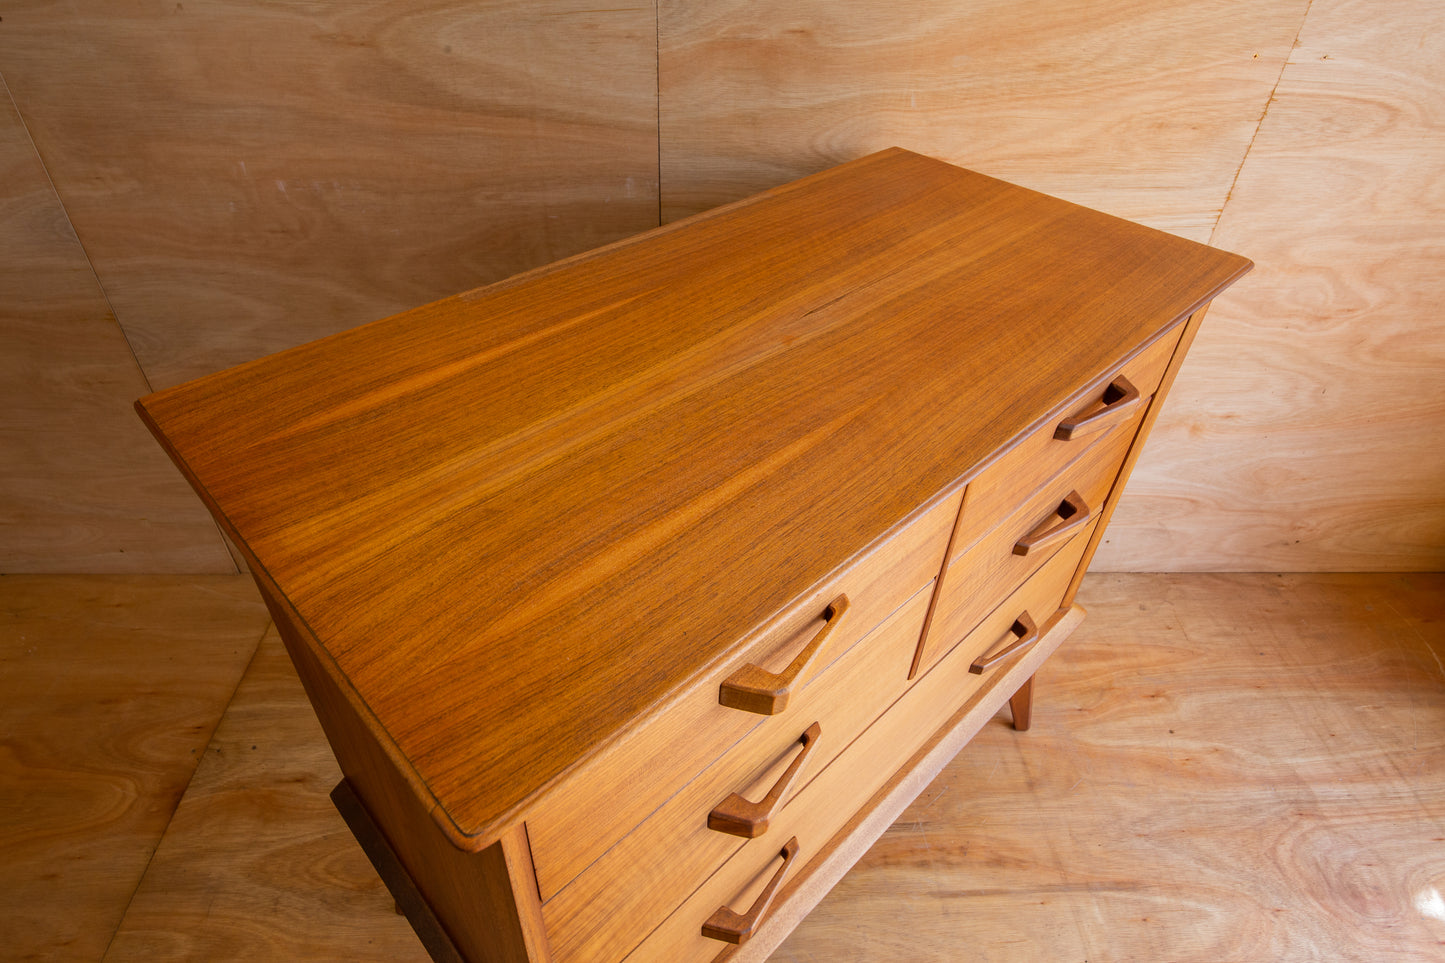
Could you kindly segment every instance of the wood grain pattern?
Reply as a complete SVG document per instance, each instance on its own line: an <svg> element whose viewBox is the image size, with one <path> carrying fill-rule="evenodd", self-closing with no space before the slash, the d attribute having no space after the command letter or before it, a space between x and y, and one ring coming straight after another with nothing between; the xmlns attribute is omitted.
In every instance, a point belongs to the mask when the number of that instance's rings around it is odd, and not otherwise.
<svg viewBox="0 0 1445 963"><path fill-rule="evenodd" d="M7 959L100 959L192 775L214 727L257 646L268 620L249 579L233 576L156 579L116 576L11 576L0 579L0 867L0 954Z"/></svg>
<svg viewBox="0 0 1445 963"><path fill-rule="evenodd" d="M1084 615L1082 608L1074 605L1046 623L1042 645L1011 670L995 686L974 695L952 719L923 746L906 767L894 776L831 842L809 874L786 894L788 901L775 916L769 929L749 952L738 953L732 963L757 963L774 951L780 942L877 840L908 806L993 716L1001 704L1000 696L1033 676L1028 675L1070 635Z"/></svg>
<svg viewBox="0 0 1445 963"><path fill-rule="evenodd" d="M1108 0L1031 7L1026 17L1007 0L930 0L909 4L907 14L881 0L810 0L781 7L758 0L724 0L704 6L668 0L659 4L660 131L663 217L668 220L896 144L1199 240L1208 238L1305 11L1308 0L1276 0L1244 6L1222 0L1186 4Z"/></svg>
<svg viewBox="0 0 1445 963"><path fill-rule="evenodd" d="M1016 735L1002 716L985 728L772 957L776 963L828 960L1115 960L1326 959L1362 963L1437 960L1445 932L1439 901L1445 890L1445 769L1438 763L1445 746L1445 576L1268 575L1093 576L1079 595L1090 617L1042 672L1031 733Z"/></svg>
<svg viewBox="0 0 1445 963"><path fill-rule="evenodd" d="M1068 441L1058 439L1058 425L1045 424L969 482L964 510L970 521L958 527L949 550L950 560L968 549L1000 520L1018 508L1019 499L1041 486L1076 459L1087 449L1103 440L1093 433ZM1119 370L1136 383L1146 385L1149 395L1158 386L1179 341L1183 326L1179 326L1142 351ZM1107 388L1095 386L1085 391L1068 406L1070 417L1083 410L1090 410ZM1139 434L1147 437L1147 429Z"/></svg>
<svg viewBox="0 0 1445 963"><path fill-rule="evenodd" d="M1445 576L1095 575L1083 586L1090 617L1043 673L1033 732L1014 736L1004 715L994 720L774 955L776 962L987 959L1003 963L1093 957L1123 961L1325 958L1358 963L1434 960L1445 925L1432 911L1445 888L1439 813L1445 810L1441 706ZM261 646L123 922L109 959L335 959L340 944L352 959L426 961L420 945L387 899L324 793L338 770L274 633ZM99 580L55 577L0 579L0 590L24 599L53 631L56 614L81 612L91 597L155 658L155 639L214 634L232 620L236 598L210 590L176 605L180 577ZM115 658L118 635L92 626L74 634L74 656L48 661L0 702L9 719L23 707L53 732L62 717L53 693L73 683L74 667ZM116 918L60 897L33 900L24 937L65 930L70 949L44 953L97 959ZM104 826L73 820L67 830L89 854L84 877L91 885L139 870ZM64 726L87 735L115 721L113 703L77 698ZM159 717L137 725L132 745L173 742L187 723ZM7 837L0 899L16 907L15 849ZM4 927L7 950L20 959L29 944ZM1192 695L1171 683L1181 672L1199 680ZM10 621L2 637L31 636ZM109 780L89 775L92 793Z"/></svg>
<svg viewBox="0 0 1445 963"><path fill-rule="evenodd" d="M1116 427L1079 455L1078 459L1030 495L1026 495L1033 484L1020 485L1018 508L1003 519L978 515L971 510L966 497L953 544L969 541L966 533L982 530L988 533L950 560L940 578L940 586L913 669L914 675L976 625L1005 594L1061 547L1055 540L1023 555L1017 551L1019 541L1042 527L1066 527L1065 537L1082 538L1080 553L1097 528L1096 522L1114 488L1119 469L1135 440L1143 412L1129 422ZM1056 522L1067 498L1080 507L1067 519ZM1072 522L1083 515L1081 526Z"/></svg>
<svg viewBox="0 0 1445 963"><path fill-rule="evenodd" d="M796 835L787 841L779 852L781 862L761 891L754 899L746 912L740 914L724 904L702 923L701 936L740 946L750 940L771 908L775 898L797 858L799 848Z"/></svg>
<svg viewBox="0 0 1445 963"><path fill-rule="evenodd" d="M413 880L382 829L372 818L370 812L356 794L348 780L344 778L331 790L330 798L394 900L397 914L404 915L434 963L464 963L463 956Z"/></svg>
<svg viewBox="0 0 1445 963"><path fill-rule="evenodd" d="M604 9L574 0L414 3L404 0L328 5L296 0L259 4L220 0L126 4L85 0L28 4L7 14L0 35L0 66L152 386L168 385L475 286L657 224L655 32L651 4Z"/></svg>
<svg viewBox="0 0 1445 963"><path fill-rule="evenodd" d="M328 658L263 573L256 581L348 784L388 843L458 953L473 963L512 963L517 960L548 963L546 936L538 921L540 908L531 861L517 851L527 849L524 825L515 822L494 842L477 853L456 848L430 816L424 799L409 782L415 774L368 730L362 717L321 663ZM525 878L524 890L516 887Z"/></svg>
<svg viewBox="0 0 1445 963"><path fill-rule="evenodd" d="M706 767L715 772L720 768L710 764L746 735L779 751L798 733L793 719L762 720L718 706L719 687L703 687L627 737L570 772L564 785L549 794L528 812L527 823L543 898L550 897L652 813L658 800L672 797ZM800 607L805 618L813 614L841 589L857 600L823 657L826 672L832 679L838 662L862 655L855 647L866 635L875 646L880 638L871 631L909 601L909 585L922 591L939 573L946 541L958 513L960 496L957 492L920 517L890 541L819 589L813 605ZM819 632L821 617L795 625L785 619L776 633L764 633L759 652L772 645L779 649L764 664L785 660L795 648L794 636L806 638ZM871 664L865 685L872 686L891 671L876 651L867 654ZM720 794L742 783L745 772L737 771L726 789L718 787ZM793 717L815 702L809 695L803 707L794 706ZM619 796L616 786L627 785L633 791ZM675 751L679 743L689 746L687 754ZM805 679L809 688L821 673Z"/></svg>
<svg viewBox="0 0 1445 963"><path fill-rule="evenodd" d="M1400 456L1421 433L1438 440L1438 264L1439 55L1430 0L1402 0L1381 17L1355 2L1288 0L1253 3L1091 0L1018 14L1002 0L928 0L902 16L876 0L776 5L739 1L605 11L568 4L368 4L114 3L30 2L10 10L0 30L0 63L156 387L442 295L655 224L659 177L669 220L896 142L1204 241L1229 200L1216 244L1267 258L1257 297L1219 314L1095 565L1104 569L1439 568L1443 552L1440 462ZM5 452L16 496L0 499L14 571L222 571L213 537L118 414L88 403L99 372L121 383L119 339L68 320L67 353L94 344L96 359L71 368L5 334L6 380ZM72 319L70 284L50 281L23 302ZM1358 405L1379 383L1409 386L1407 406ZM1380 469L1365 486L1340 466L1378 460ZM655 33L661 41L661 86L652 66ZM659 88L663 170L657 168Z"/></svg>
<svg viewBox="0 0 1445 963"><path fill-rule="evenodd" d="M275 629L267 633L215 734L104 958L108 961L337 959L426 962L429 958L404 917L394 912L392 899L327 797L340 772Z"/></svg>
<svg viewBox="0 0 1445 963"><path fill-rule="evenodd" d="M784 771L761 798L754 801L735 791L708 812L706 825L709 830L746 838L755 838L767 832L771 819L777 812L815 751L821 734L821 725L814 721L798 738L801 749Z"/></svg>
<svg viewBox="0 0 1445 963"><path fill-rule="evenodd" d="M0 80L0 412L0 572L236 572L211 519L136 422L130 403L149 389L111 312L4 86Z"/></svg>
<svg viewBox="0 0 1445 963"><path fill-rule="evenodd" d="M1023 435L1069 398L1249 269L1247 261L905 152L891 150L674 229L146 398L141 409L232 534L324 645L342 691L354 686L358 714L415 769L439 820L460 846L483 847L549 783L667 700L696 685L813 587L965 479L1005 439ZM1072 349L1019 359L1031 346L1068 339ZM478 698L506 691L546 698Z"/></svg>
<svg viewBox="0 0 1445 963"><path fill-rule="evenodd" d="M1050 622L1039 645L998 676L984 682L966 672L972 653L957 650L921 679L881 719L849 747L848 755L823 773L784 814L778 829L797 835L803 844L799 869L784 887L776 911L761 923L755 940L734 954L733 960L760 960L816 901L819 876L824 890L881 833L911 797L921 791L965 741L995 713L1012 691L1064 640L1082 615L1082 610L1061 611ZM658 963L709 959L694 922L719 902L737 900L745 905L767 877L754 871L769 856L764 840L754 840L724 865L632 954L626 963ZM1055 579L1055 599L1061 593L1068 572Z"/></svg>
<svg viewBox="0 0 1445 963"><path fill-rule="evenodd" d="M800 731L817 723L823 732L797 788L783 802L784 809L873 723L906 688L906 670L931 594L926 588L806 690L798 713L770 733L753 733L703 772L545 904L544 913L559 963L623 958L690 893L744 845L742 838L715 831L705 817L710 807L737 788L751 794L768 787L795 755L793 746ZM778 846L789 835L771 823L765 839Z"/></svg>
<svg viewBox="0 0 1445 963"><path fill-rule="evenodd" d="M1445 193L1441 192L1440 161L1445 149L1445 12L1437 2L1402 3L1383 18L1368 2L1315 2L1213 241L1251 254L1261 266L1255 277L1219 303L1205 325L1115 519L1095 567L1111 569L1169 568L1207 570L1432 570L1445 568L1445 334L1439 306L1445 299Z"/></svg>
<svg viewBox="0 0 1445 963"><path fill-rule="evenodd" d="M1030 676L1009 699L1009 704L1014 730L1022 732L1031 729L1032 710L1035 680L1035 676Z"/></svg>

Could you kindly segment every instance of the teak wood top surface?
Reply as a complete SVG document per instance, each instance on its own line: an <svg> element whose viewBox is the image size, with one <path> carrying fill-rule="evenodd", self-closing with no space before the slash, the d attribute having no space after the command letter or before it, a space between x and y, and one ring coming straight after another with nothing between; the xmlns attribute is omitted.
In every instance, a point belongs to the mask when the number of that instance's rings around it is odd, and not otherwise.
<svg viewBox="0 0 1445 963"><path fill-rule="evenodd" d="M471 849L485 845L555 778L689 686L697 684L811 587L980 467L995 451L1248 270L1247 260L895 148L553 266L147 396L137 408L243 550L315 638L454 842Z"/></svg>

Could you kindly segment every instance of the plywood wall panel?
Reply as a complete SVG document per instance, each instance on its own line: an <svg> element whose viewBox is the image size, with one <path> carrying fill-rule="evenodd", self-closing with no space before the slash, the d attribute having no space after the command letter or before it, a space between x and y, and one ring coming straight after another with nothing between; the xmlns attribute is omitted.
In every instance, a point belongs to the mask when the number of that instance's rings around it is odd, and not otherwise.
<svg viewBox="0 0 1445 963"><path fill-rule="evenodd" d="M1382 7L1360 0L1316 0L1213 241L1254 258L1258 269L1217 305L1204 325L1112 524L1111 539L1095 562L1097 568L1226 570L1440 570L1445 563L1445 255L1445 8L1431 0L1407 0Z"/></svg>
<svg viewBox="0 0 1445 963"><path fill-rule="evenodd" d="M341 4L223 0L78 0L6 9L0 36L0 66L151 385L158 388L471 287L657 225L655 30L652 5L604 9L574 0L472 3L387 0Z"/></svg>
<svg viewBox="0 0 1445 963"><path fill-rule="evenodd" d="M0 571L212 571L231 568L206 518L119 402L159 387L473 286L896 143L1251 256L1259 268L1214 308L1094 564L1103 569L1407 569L1445 566L1442 289L1442 33L1438 5L1424 0L1268 0L1262 3L1093 0L1022 7L999 0L922 0L904 9L875 0L725 1L594 8L576 1L369 0L345 4L225 0L34 0L2 11L0 63L84 249L31 171L0 186L6 224L0 443Z"/></svg>
<svg viewBox="0 0 1445 963"><path fill-rule="evenodd" d="M131 403L148 388L3 85L0 80L0 413L0 572L236 572L215 524L134 414Z"/></svg>
<svg viewBox="0 0 1445 963"><path fill-rule="evenodd" d="M664 0L659 4L660 126L664 219L679 217L886 146L903 146L1199 240L1209 235L1306 9L1306 0L1246 4L1216 0L1181 5L1158 0L1113 0L1021 6L1004 0L925 0L902 7L879 0L807 0L782 6L755 0L723 0L705 5Z"/></svg>

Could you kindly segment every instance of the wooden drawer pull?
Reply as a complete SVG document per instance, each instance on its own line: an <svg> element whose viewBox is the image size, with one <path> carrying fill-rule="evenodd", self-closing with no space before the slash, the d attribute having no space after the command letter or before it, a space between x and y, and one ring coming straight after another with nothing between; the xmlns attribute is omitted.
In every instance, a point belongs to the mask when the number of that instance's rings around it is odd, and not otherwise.
<svg viewBox="0 0 1445 963"><path fill-rule="evenodd" d="M1015 621L1009 631L1009 636L1018 636L1012 643L992 656L985 652L969 666L969 673L979 675L991 668L1021 653L1038 641L1041 636L1036 623L1025 610Z"/></svg>
<svg viewBox="0 0 1445 963"><path fill-rule="evenodd" d="M1088 523L1091 513L1078 491L1069 492L1050 516L1044 519L1014 544L1013 555L1026 556L1032 551L1065 539Z"/></svg>
<svg viewBox="0 0 1445 963"><path fill-rule="evenodd" d="M1054 437L1059 440L1068 441L1083 435L1095 432L1125 420L1143 400L1139 391L1125 376L1119 375L1107 386L1099 399L1085 408L1083 412L1067 418L1057 426Z"/></svg>
<svg viewBox="0 0 1445 963"><path fill-rule="evenodd" d="M764 715L773 715L783 712L787 705L793 685L822 650L826 642L842 620L849 606L848 597L844 594L837 597L824 612L825 624L813 638L782 673L772 673L752 663L745 664L720 685L719 702L723 706Z"/></svg>
<svg viewBox="0 0 1445 963"><path fill-rule="evenodd" d="M794 837L787 842L779 853L783 860L782 864L745 914L738 914L724 904L702 925L702 936L733 944L741 945L754 935L764 915L780 887L798 851L798 840Z"/></svg>
<svg viewBox="0 0 1445 963"><path fill-rule="evenodd" d="M781 806L782 799L800 774L821 733L820 723L814 722L800 737L803 748L765 796L755 803L734 792L709 813L707 824L709 829L746 838L753 838L763 835L769 827L771 818Z"/></svg>

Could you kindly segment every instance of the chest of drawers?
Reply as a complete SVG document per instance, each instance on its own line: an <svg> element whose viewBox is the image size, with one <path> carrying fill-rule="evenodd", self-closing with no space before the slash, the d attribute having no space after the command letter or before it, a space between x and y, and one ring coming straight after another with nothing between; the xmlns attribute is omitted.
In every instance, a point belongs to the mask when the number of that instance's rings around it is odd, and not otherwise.
<svg viewBox="0 0 1445 963"><path fill-rule="evenodd" d="M1209 300L1250 268L1246 260L901 150L889 150L577 258L148 396L137 408L248 561L346 776L333 797L435 958L495 961L760 960L1005 701L1026 728L1034 671L1083 617L1072 596Z"/></svg>

